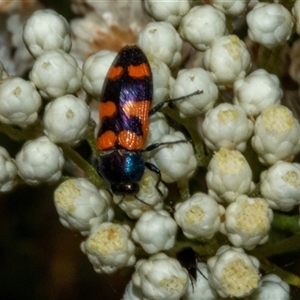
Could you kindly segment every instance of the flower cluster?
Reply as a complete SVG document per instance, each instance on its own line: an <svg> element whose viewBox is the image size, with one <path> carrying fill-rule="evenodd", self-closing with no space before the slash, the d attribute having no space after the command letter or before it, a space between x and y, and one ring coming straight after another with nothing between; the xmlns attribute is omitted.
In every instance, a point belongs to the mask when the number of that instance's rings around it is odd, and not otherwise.
<svg viewBox="0 0 300 300"><path fill-rule="evenodd" d="M53 10L32 5L23 29L23 52L32 55L31 60L24 56L24 65L31 65L27 79L10 73L2 57L0 67L0 131L12 139L26 141L15 157L11 158L7 150L0 145L0 192L9 192L22 181L29 185L35 185L45 182L58 184L54 197L54 202L61 224L69 229L79 231L85 239L80 246L97 273L112 273L124 267L134 267L135 271L125 291L123 299L159 300L239 298L256 299L289 299L289 285L273 273L262 277L259 258L267 258L254 251L262 245L271 251L267 242L273 231L272 224L278 213L288 219L300 205L300 166L295 159L300 151L300 127L297 115L283 103L284 89L281 84L282 71L289 70L276 60L295 29L300 35L300 0L291 5L248 1L203 1L211 4L195 4L192 0L170 1L119 1L109 2L84 0L72 2L73 13L82 15L69 22ZM102 96L107 72L122 47L134 43L147 55L153 77L153 91L152 108L171 98L175 99L169 106L165 105L149 118L149 133L144 147L147 151L137 151L145 161L145 166L156 166L145 170L135 195L112 193L98 174L93 162L104 155L97 150L95 133L101 124L97 105ZM188 245L208 260L200 262L197 256L191 267L195 269L195 274L176 258L176 252ZM83 159L73 148L85 140L93 151L93 157ZM7 1L1 9L5 12L20 11L23 1ZM63 179L64 167L71 161L78 168L71 178ZM289 69L290 77L300 83L299 71L295 65ZM243 25L247 25L249 35L243 39L237 34ZM291 50L290 59L298 66L299 53ZM287 252L286 245L280 243L277 254ZM124 178L114 178L114 182L124 183ZM274 235L272 243L276 243L279 235ZM275 61L278 67L267 68ZM284 212L292 212L288 217Z"/></svg>

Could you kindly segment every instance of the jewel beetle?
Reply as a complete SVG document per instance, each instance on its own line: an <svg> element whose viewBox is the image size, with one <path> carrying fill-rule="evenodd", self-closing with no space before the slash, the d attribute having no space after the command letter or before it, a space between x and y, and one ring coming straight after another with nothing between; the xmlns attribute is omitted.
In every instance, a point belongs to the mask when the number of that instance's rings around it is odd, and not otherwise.
<svg viewBox="0 0 300 300"><path fill-rule="evenodd" d="M160 194L162 194L158 187L161 177L160 171L155 165L145 161L141 152L149 151L166 144L172 144L185 141L179 141L153 144L143 149L148 134L149 126L149 116L155 113L166 103L179 100L188 96L175 99L166 100L151 109L152 96L153 92L153 85L151 69L145 54L138 46L133 45L122 48L108 71L104 85L99 107L99 115L101 124L97 138L97 147L103 154L99 159L97 165L97 171L100 176L110 184L112 192L116 195L136 195L139 191L139 183L145 171L145 167L156 173L158 177L156 188ZM189 96L201 93L199 90Z"/></svg>

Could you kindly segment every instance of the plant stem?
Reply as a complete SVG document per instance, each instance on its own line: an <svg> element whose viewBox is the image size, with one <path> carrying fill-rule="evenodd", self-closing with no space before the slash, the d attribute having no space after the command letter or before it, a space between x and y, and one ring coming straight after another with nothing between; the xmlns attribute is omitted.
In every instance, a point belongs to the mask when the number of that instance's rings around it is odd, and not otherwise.
<svg viewBox="0 0 300 300"><path fill-rule="evenodd" d="M291 216L279 213L274 213L274 218L272 223L272 227L277 229L286 231L291 232L295 234L300 233L299 220L299 215Z"/></svg>
<svg viewBox="0 0 300 300"><path fill-rule="evenodd" d="M177 184L180 190L181 198L184 201L188 199L189 198L190 198L189 184L189 180L188 179L185 179L178 181Z"/></svg>
<svg viewBox="0 0 300 300"><path fill-rule="evenodd" d="M292 273L288 272L274 264L273 264L268 261L263 261L265 262L261 262L260 267L263 270L267 273L274 273L277 275L283 280L290 285L294 285L295 286L300 287L300 278Z"/></svg>
<svg viewBox="0 0 300 300"><path fill-rule="evenodd" d="M59 144L60 148L63 150L64 154L65 157L69 159L79 167L84 173L87 178L95 185L99 188L104 184L103 180L99 176L94 168L73 149L69 146L64 144Z"/></svg>
<svg viewBox="0 0 300 300"><path fill-rule="evenodd" d="M256 248L250 252L252 256L253 255L261 258L270 257L275 255L286 254L292 252L299 252L300 250L300 234L297 234L293 236L288 238L277 241L274 243L267 243L261 246Z"/></svg>

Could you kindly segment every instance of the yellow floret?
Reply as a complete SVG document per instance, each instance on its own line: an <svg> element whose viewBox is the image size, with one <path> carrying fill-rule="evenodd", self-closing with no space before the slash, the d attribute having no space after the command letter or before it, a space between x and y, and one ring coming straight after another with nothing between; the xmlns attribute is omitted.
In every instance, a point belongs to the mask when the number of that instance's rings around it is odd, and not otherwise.
<svg viewBox="0 0 300 300"><path fill-rule="evenodd" d="M228 264L223 270L222 275L222 280L224 281L227 291L230 295L230 297L241 297L250 293L254 289L258 288L258 283L260 276L256 268L252 266L247 265L243 260L237 259Z"/></svg>
<svg viewBox="0 0 300 300"><path fill-rule="evenodd" d="M289 184L294 186L298 186L300 185L299 178L298 174L294 171L288 171L283 177L282 175L282 179Z"/></svg>
<svg viewBox="0 0 300 300"><path fill-rule="evenodd" d="M239 60L240 58L240 54L241 44L239 38L235 35L231 35L229 36L230 40L228 41L229 42L223 45L223 46L227 51L229 53L233 60Z"/></svg>
<svg viewBox="0 0 300 300"><path fill-rule="evenodd" d="M102 230L100 230L93 234L87 241L88 247L92 250L99 253L104 257L108 256L115 251L123 248L123 242L121 236L121 231L119 226L117 225L111 225L110 227Z"/></svg>
<svg viewBox="0 0 300 300"><path fill-rule="evenodd" d="M220 148L220 149L215 155L216 162L220 171L221 172L227 174L233 174L231 175L237 174L242 170L244 169L245 165L245 161L242 155L239 151L233 150L229 150L225 148Z"/></svg>
<svg viewBox="0 0 300 300"><path fill-rule="evenodd" d="M239 112L236 110L231 110L227 109L229 110L224 110L219 112L218 115L218 121L225 124L229 123L239 118Z"/></svg>
<svg viewBox="0 0 300 300"><path fill-rule="evenodd" d="M81 194L80 189L77 188L75 184L75 180L74 179L70 179L61 184L55 191L54 197L57 205L60 209L71 212L74 212L76 208L75 209L74 200L77 198L81 196Z"/></svg>
<svg viewBox="0 0 300 300"><path fill-rule="evenodd" d="M269 227L268 210L268 205L263 199L257 198L252 202L245 201L242 205L241 211L237 214L236 219L237 226L246 232L250 232L249 233L265 231Z"/></svg>
<svg viewBox="0 0 300 300"><path fill-rule="evenodd" d="M201 222L205 214L201 207L197 205L193 206L185 213L185 219L188 224L192 224L196 223Z"/></svg>
<svg viewBox="0 0 300 300"><path fill-rule="evenodd" d="M277 133L281 133L285 132L289 130L294 126L295 122L292 113L287 107L279 105L275 105L269 107L263 111L262 116L262 121L264 125L268 130L273 131Z"/></svg>
<svg viewBox="0 0 300 300"><path fill-rule="evenodd" d="M171 278L166 278L160 281L160 285L166 289L168 291L172 293L182 290L183 288L186 284L186 280L183 278L178 277L174 276L169 277Z"/></svg>

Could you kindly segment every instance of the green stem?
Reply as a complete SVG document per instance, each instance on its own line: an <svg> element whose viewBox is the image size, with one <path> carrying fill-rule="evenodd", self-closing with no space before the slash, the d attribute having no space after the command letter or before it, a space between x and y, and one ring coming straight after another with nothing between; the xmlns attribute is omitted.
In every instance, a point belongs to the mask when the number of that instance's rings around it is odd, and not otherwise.
<svg viewBox="0 0 300 300"><path fill-rule="evenodd" d="M226 27L229 33L229 34L233 34L233 28L232 24L233 18L231 16L227 15L226 20Z"/></svg>
<svg viewBox="0 0 300 300"><path fill-rule="evenodd" d="M179 181L178 180L177 184L180 190L181 198L184 202L185 201L190 198L189 184L189 180L188 179L184 179Z"/></svg>
<svg viewBox="0 0 300 300"><path fill-rule="evenodd" d="M6 135L11 139L15 141L24 141L34 139L39 136L43 135L42 134L43 127L41 122L37 121L35 123L28 126L24 128L15 128L11 125L1 123L0 126L0 131Z"/></svg>
<svg viewBox="0 0 300 300"><path fill-rule="evenodd" d="M272 223L272 227L277 229L289 232L296 234L299 234L300 232L299 221L299 215L291 216L279 213L274 213L274 218Z"/></svg>
<svg viewBox="0 0 300 300"><path fill-rule="evenodd" d="M99 151L96 144L95 134L94 133L96 125L92 118L91 120L90 118L88 131L86 135L86 139L88 143L92 150L93 154L97 157L99 157Z"/></svg>
<svg viewBox="0 0 300 300"><path fill-rule="evenodd" d="M9 125L5 124L0 124L0 131L4 134L11 138L11 139L16 141L20 141L24 140L24 137L22 131L20 129L16 129Z"/></svg>
<svg viewBox="0 0 300 300"><path fill-rule="evenodd" d="M64 154L65 157L69 159L79 167L90 181L99 188L104 184L103 180L100 177L94 168L73 149L69 146L64 144L59 144L60 148L63 150Z"/></svg>
<svg viewBox="0 0 300 300"><path fill-rule="evenodd" d="M262 263L261 261L260 268L263 270L268 274L270 273L274 273L280 277L283 280L290 285L300 287L300 278L294 274L284 270L276 265L273 264L268 261L263 261Z"/></svg>
<svg viewBox="0 0 300 300"><path fill-rule="evenodd" d="M284 254L292 252L299 252L300 250L300 234L299 234L294 235L294 236L277 241L273 243L267 243L261 246L256 247L255 249L250 252L250 254L260 258L270 257L272 256Z"/></svg>
<svg viewBox="0 0 300 300"><path fill-rule="evenodd" d="M264 69L270 73L280 76L282 72L282 57L281 59L283 48L284 46L280 45L272 49L268 49L268 48L262 45L259 46L258 59L258 67Z"/></svg>

